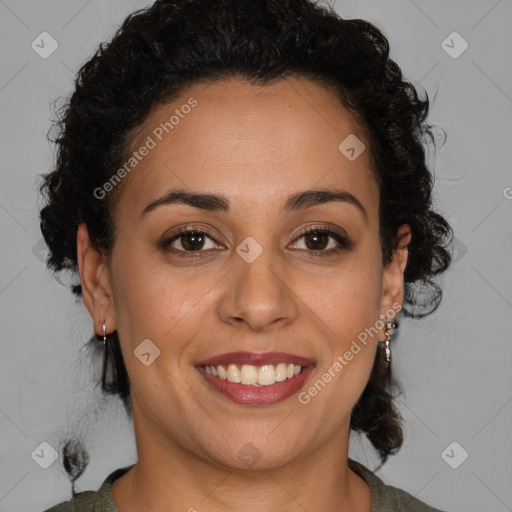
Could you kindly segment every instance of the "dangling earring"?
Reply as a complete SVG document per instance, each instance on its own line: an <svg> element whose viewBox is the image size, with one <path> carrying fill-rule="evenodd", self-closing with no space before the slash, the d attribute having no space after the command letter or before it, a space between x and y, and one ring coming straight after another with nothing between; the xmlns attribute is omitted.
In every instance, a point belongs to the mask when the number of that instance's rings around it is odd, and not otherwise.
<svg viewBox="0 0 512 512"><path fill-rule="evenodd" d="M392 329L396 329L398 327L398 323L392 319L390 320L389 321L386 317L385 322L385 333L386 339L384 340L378 340L384 342L385 342L385 359L386 363L391 361L391 351L390 344L391 336L388 331Z"/></svg>
<svg viewBox="0 0 512 512"><path fill-rule="evenodd" d="M101 376L102 387L103 391L105 389L106 381L106 365L107 361L106 346L107 341L105 320L102 327L103 331L102 350L103 354L102 371L102 378Z"/></svg>

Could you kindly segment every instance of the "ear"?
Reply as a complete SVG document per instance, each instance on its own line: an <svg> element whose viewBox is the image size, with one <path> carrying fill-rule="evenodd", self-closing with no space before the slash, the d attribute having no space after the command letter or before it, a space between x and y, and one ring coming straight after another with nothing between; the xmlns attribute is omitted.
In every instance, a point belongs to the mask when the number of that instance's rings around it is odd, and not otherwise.
<svg viewBox="0 0 512 512"><path fill-rule="evenodd" d="M83 297L84 303L93 319L95 332L100 335L103 335L102 323L105 323L107 334L112 332L115 328L113 300L110 278L106 255L100 252L93 246L89 236L87 227L85 223L81 223L78 228L77 235L77 256Z"/></svg>
<svg viewBox="0 0 512 512"><path fill-rule="evenodd" d="M402 225L397 232L397 246L393 252L391 261L385 267L383 273L381 305L381 315L384 315L391 319L395 317L403 304L404 300L404 280L403 276L407 261L408 255L408 251L407 247L411 239L411 231L409 225ZM390 316L390 311L397 311L394 315Z"/></svg>

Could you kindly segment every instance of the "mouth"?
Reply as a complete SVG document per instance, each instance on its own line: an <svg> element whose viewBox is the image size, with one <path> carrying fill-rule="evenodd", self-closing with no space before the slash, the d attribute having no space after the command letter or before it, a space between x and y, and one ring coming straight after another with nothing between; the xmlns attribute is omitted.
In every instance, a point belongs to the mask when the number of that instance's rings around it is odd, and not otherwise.
<svg viewBox="0 0 512 512"><path fill-rule="evenodd" d="M196 368L214 390L224 395L235 403L249 405L269 405L281 402L299 391L308 375L313 371L315 365L313 361L296 355L276 352L269 352L262 354L258 354L246 352L237 352L235 353L223 354L199 363Z"/></svg>
<svg viewBox="0 0 512 512"><path fill-rule="evenodd" d="M232 363L228 365L203 365L202 367L206 373L222 380L226 380L232 383L236 383L258 387L272 385L277 382L281 382L299 375L304 367L299 365L280 363L276 365L263 365L259 367L245 364L240 366Z"/></svg>

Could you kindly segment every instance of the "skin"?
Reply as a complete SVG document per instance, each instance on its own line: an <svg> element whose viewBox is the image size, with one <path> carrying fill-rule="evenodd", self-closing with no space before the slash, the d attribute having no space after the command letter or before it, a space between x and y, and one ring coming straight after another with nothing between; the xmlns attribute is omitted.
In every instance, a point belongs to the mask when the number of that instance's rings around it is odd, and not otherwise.
<svg viewBox="0 0 512 512"><path fill-rule="evenodd" d="M78 228L77 249L84 301L99 335L106 319L107 334L117 329L130 381L138 461L134 468L113 483L113 496L121 512L141 510L255 511L371 511L371 494L367 483L347 466L350 412L368 382L378 341L385 339L383 328L362 349L307 405L300 404L296 394L281 403L255 407L236 404L212 389L194 367L201 360L229 351L283 351L314 359L316 366L301 390L306 390L349 349L356 336L403 301L403 276L411 234L408 225L398 231L400 241L389 265L382 266L378 226L379 191L369 161L369 143L361 124L340 103L333 92L305 79L288 78L267 86L254 86L237 77L218 82L193 85L172 103L156 107L134 137L132 148L139 148L156 127L193 96L199 104L125 177L114 215L116 238L110 258L93 248L84 223ZM224 195L232 204L232 212L211 212L181 204L163 205L140 217L145 207L175 187ZM281 207L291 193L334 186L352 193L363 205L367 219L355 205L345 202L331 202L284 214ZM186 258L162 249L158 243L189 224L207 231L214 241L207 239L198 258ZM311 245L299 231L307 226L324 227L346 235L354 246L321 258L310 254L338 246L334 238ZM337 147L350 134L355 134L368 148L355 161L349 161ZM250 235L264 248L262 254L249 264L236 253L237 246ZM146 338L160 348L160 356L146 367L134 355L133 350ZM255 446L260 458L250 467L236 455L249 442ZM186 247L177 240L171 246L185 254Z"/></svg>

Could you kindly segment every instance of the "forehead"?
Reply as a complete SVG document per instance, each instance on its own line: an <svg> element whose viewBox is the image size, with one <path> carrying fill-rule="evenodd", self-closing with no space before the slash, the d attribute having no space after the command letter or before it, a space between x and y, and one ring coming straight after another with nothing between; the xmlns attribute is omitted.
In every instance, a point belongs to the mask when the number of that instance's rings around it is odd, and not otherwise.
<svg viewBox="0 0 512 512"><path fill-rule="evenodd" d="M190 87L171 102L156 106L138 130L131 144L131 151L139 152L143 146L151 147L129 172L119 206L128 201L132 208L141 211L147 203L174 187L218 193L231 197L236 205L268 206L272 197L279 199L294 192L315 187L333 186L346 189L370 202L375 201L378 190L370 163L369 144L362 125L341 103L334 92L306 79L289 78L266 85L252 85L242 79L231 78L207 84L199 83ZM350 161L338 146L349 137L348 141L359 140L366 148L357 159Z"/></svg>

